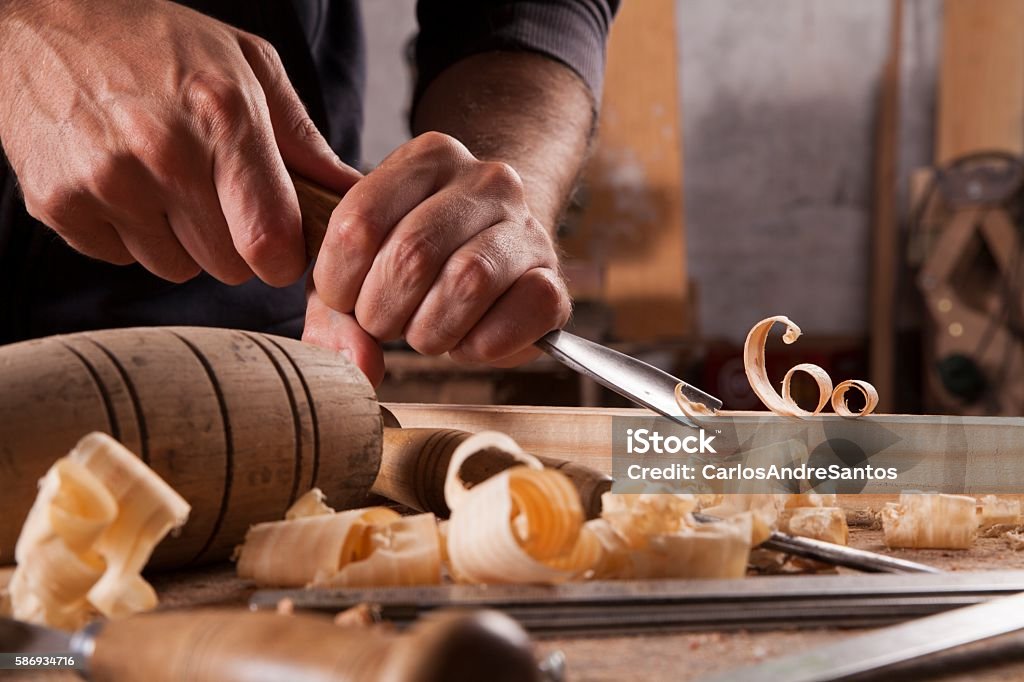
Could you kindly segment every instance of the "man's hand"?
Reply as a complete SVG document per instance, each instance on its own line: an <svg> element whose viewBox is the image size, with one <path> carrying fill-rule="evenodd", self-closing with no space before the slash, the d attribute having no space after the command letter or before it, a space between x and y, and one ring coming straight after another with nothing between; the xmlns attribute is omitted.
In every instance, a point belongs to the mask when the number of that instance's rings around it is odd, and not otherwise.
<svg viewBox="0 0 1024 682"><path fill-rule="evenodd" d="M505 163L478 160L456 139L440 133L425 133L399 148L346 194L333 214L314 272L316 294L310 298L304 338L369 356L367 332L381 342L403 337L415 350L428 355L448 353L458 361L514 366L538 354L531 344L547 332L565 325L570 313L570 298L558 271L558 258L548 230L531 215L520 175ZM350 317L331 316L326 309L354 315L355 325Z"/></svg>
<svg viewBox="0 0 1024 682"><path fill-rule="evenodd" d="M121 265L137 261L160 277L180 283L204 270L225 283L238 284L255 274L269 284L281 286L297 280L306 265L298 204L285 167L343 193L359 176L338 160L310 120L270 43L166 0L13 0L0 4L0 140L17 176L29 211L85 255Z"/></svg>

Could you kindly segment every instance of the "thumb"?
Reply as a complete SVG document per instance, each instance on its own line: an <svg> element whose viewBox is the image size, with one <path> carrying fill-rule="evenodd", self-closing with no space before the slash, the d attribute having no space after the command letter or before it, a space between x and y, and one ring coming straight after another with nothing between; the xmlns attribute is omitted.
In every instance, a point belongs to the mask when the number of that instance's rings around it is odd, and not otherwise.
<svg viewBox="0 0 1024 682"><path fill-rule="evenodd" d="M353 315L340 313L330 308L321 300L314 290L308 294L305 324L302 341L342 353L357 365L375 387L381 383L385 370L383 352L379 343L367 332L361 328Z"/></svg>
<svg viewBox="0 0 1024 682"><path fill-rule="evenodd" d="M276 142L285 165L292 171L342 195L362 177L360 173L340 160L315 125L289 79L277 51L269 42L250 34L240 32L239 43L243 54L260 84L265 95Z"/></svg>

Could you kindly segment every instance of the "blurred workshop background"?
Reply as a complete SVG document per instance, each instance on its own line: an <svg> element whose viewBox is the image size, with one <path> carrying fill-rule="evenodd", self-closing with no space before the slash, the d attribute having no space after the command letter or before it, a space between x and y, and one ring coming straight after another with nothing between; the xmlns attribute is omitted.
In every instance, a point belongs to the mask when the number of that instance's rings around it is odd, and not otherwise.
<svg viewBox="0 0 1024 682"><path fill-rule="evenodd" d="M880 411L1020 415L1024 406L1024 348L1022 344L1020 200L1024 146L1024 1L1011 0L625 0L611 39L600 130L591 163L560 233L575 305L574 332L629 352L699 385L735 409L759 409L743 374L741 351L747 329L767 315L788 315L805 333L793 347L774 341L767 352L773 379L799 361L824 366L836 380L867 377L880 390ZM545 359L511 372L456 367L446 358L425 358L393 347L381 399L477 403L621 404L615 396ZM364 0L370 66L363 156L370 168L405 139L411 83L408 50L416 32L414 0Z"/></svg>

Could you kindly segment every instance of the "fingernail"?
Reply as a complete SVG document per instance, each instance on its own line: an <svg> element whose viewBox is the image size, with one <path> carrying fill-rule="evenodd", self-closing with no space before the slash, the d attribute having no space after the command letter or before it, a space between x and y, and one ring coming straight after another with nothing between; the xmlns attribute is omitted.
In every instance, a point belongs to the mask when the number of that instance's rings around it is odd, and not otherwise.
<svg viewBox="0 0 1024 682"><path fill-rule="evenodd" d="M339 351L341 355L351 362L354 362L354 355L351 349L348 348L344 348Z"/></svg>

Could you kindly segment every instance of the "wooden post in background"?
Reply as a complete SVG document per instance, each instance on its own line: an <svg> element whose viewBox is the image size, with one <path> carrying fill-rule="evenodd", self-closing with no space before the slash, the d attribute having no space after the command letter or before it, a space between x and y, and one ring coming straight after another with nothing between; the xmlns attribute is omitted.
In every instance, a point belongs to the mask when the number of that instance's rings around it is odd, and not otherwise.
<svg viewBox="0 0 1024 682"><path fill-rule="evenodd" d="M999 150L1024 154L1024 0L945 0L936 148L936 163L941 165L964 154L982 150Z"/></svg>
<svg viewBox="0 0 1024 682"><path fill-rule="evenodd" d="M884 68L876 126L874 168L874 189L871 244L870 339L869 353L871 382L879 392L879 412L892 412L895 393L895 353L899 223L897 209L898 181L897 176L899 129L900 66L902 27L902 0L891 0L890 48L887 62Z"/></svg>
<svg viewBox="0 0 1024 682"><path fill-rule="evenodd" d="M676 339L691 331L688 295L682 185L683 165L675 7L675 0L644 0L625 3L612 27L598 141L586 175L587 201L579 232L562 243L569 256L567 268L574 295L580 298L596 298L613 309L613 334L618 340L637 341ZM601 274L587 278L580 275L597 271Z"/></svg>

